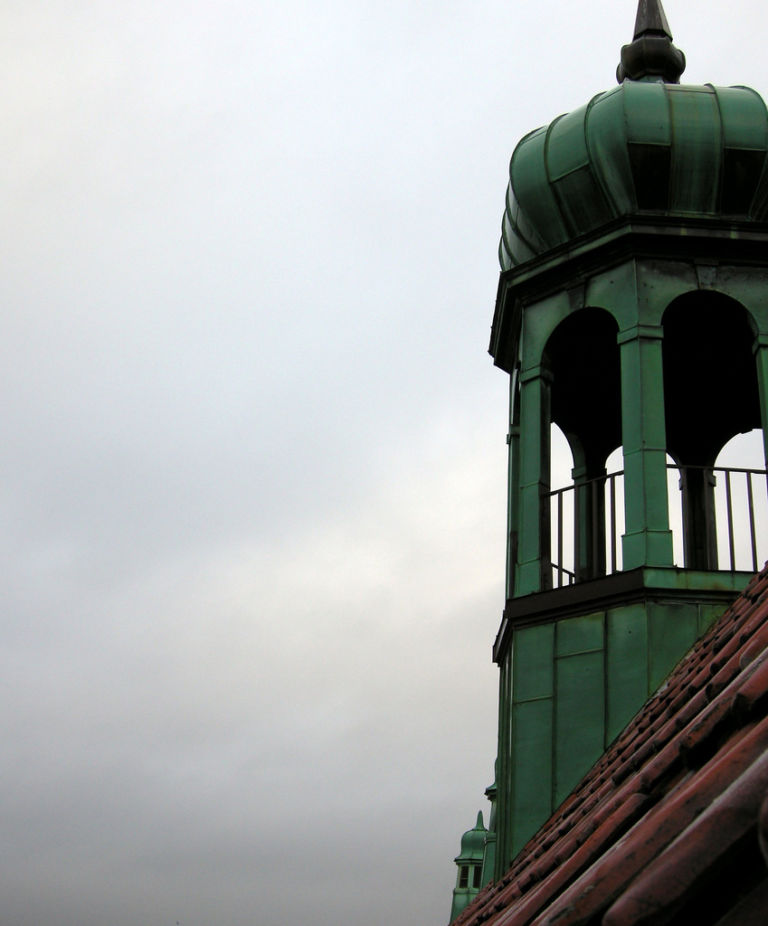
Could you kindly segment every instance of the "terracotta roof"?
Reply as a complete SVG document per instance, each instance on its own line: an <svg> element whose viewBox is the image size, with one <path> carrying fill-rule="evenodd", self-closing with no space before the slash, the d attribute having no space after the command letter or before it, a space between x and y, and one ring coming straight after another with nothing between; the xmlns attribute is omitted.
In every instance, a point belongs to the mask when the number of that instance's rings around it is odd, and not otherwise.
<svg viewBox="0 0 768 926"><path fill-rule="evenodd" d="M525 846L501 881L490 884L454 922L454 926L521 926L527 924L634 926L666 923L729 926L764 926L768 921L768 871L762 853L768 855L768 565L693 648L552 817Z"/></svg>

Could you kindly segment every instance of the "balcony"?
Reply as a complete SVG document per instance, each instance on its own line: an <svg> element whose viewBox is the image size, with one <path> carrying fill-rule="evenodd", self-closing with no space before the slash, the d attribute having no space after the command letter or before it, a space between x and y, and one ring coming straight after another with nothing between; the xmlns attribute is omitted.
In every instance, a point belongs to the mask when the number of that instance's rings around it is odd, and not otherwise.
<svg viewBox="0 0 768 926"><path fill-rule="evenodd" d="M726 572L756 572L768 557L768 472L764 469L729 467L679 467L668 464L669 521L673 535L674 565L682 568ZM552 587L557 588L622 571L621 536L624 530L624 472L620 470L597 479L583 481L550 492Z"/></svg>

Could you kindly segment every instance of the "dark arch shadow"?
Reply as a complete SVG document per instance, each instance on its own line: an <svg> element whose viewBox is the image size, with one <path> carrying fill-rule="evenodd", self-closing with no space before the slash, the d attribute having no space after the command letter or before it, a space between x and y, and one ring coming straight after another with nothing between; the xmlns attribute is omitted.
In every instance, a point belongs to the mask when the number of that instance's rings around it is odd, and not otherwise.
<svg viewBox="0 0 768 926"><path fill-rule="evenodd" d="M681 295L667 307L663 317L663 368L667 451L680 468L685 562L687 568L713 570L718 568L714 497L715 480L712 469L720 451L735 435L761 426L757 372L752 348L756 337L752 319L741 304L719 293L704 291Z"/></svg>
<svg viewBox="0 0 768 926"><path fill-rule="evenodd" d="M573 455L575 499L574 573L577 581L605 574L605 466L608 455L621 444L621 409L620 368L616 321L605 309L588 307L569 315L552 333L545 348L542 362L550 375L550 418L565 435Z"/></svg>

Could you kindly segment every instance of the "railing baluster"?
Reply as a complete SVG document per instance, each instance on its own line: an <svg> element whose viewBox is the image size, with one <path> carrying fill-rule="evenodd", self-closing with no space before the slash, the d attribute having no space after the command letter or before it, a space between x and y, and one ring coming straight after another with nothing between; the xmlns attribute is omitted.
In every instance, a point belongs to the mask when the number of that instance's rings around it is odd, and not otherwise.
<svg viewBox="0 0 768 926"><path fill-rule="evenodd" d="M755 523L754 504L752 482L752 472L746 474L747 485L748 505L752 559L752 571L756 573L758 569L756 539Z"/></svg>
<svg viewBox="0 0 768 926"><path fill-rule="evenodd" d="M564 491L558 492L557 517L557 532L558 538L557 543L558 587L563 586L563 499Z"/></svg>
<svg viewBox="0 0 768 926"><path fill-rule="evenodd" d="M725 471L726 493L726 499L727 521L729 545L730 567L730 571L735 571L734 537L733 518L730 471L726 469Z"/></svg>
<svg viewBox="0 0 768 926"><path fill-rule="evenodd" d="M575 577L575 581L579 581L581 577L580 567L581 559L580 545L581 537L581 533L580 529L581 523L581 496L580 485L574 484L574 516L573 520L574 534L574 555L573 570Z"/></svg>
<svg viewBox="0 0 768 926"><path fill-rule="evenodd" d="M615 486L616 475L612 474L609 478L610 512L610 541L611 563L611 573L617 571L616 546L617 537L616 536L616 509Z"/></svg>
<svg viewBox="0 0 768 926"><path fill-rule="evenodd" d="M598 501L597 494L598 487L596 481L591 481L588 488L591 504L591 512L590 516L593 527L591 531L591 550L589 554L591 565L590 572L593 577L596 575L596 567L601 557L598 551L598 546L599 532L597 528Z"/></svg>

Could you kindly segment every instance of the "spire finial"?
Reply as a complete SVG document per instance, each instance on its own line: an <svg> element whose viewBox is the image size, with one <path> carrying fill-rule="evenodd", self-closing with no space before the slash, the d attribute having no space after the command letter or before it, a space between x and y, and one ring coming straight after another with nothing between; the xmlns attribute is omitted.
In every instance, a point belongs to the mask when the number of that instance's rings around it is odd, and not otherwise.
<svg viewBox="0 0 768 926"><path fill-rule="evenodd" d="M663 34L671 41L673 38L660 0L639 0L634 30L633 39L637 39L646 33Z"/></svg>
<svg viewBox="0 0 768 926"><path fill-rule="evenodd" d="M660 0L639 0L632 43L621 48L621 62L617 69L617 79L620 84L625 80L661 80L667 83L679 83L680 76L685 68L685 55L672 44L672 35Z"/></svg>

